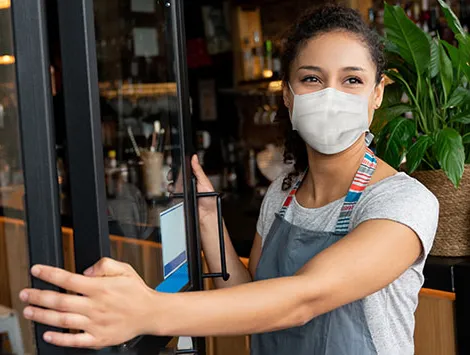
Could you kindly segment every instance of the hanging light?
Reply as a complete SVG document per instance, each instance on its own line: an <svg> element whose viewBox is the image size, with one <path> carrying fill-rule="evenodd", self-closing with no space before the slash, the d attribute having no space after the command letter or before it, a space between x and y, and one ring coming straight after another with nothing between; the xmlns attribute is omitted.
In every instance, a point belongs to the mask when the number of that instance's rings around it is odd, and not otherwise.
<svg viewBox="0 0 470 355"><path fill-rule="evenodd" d="M10 7L11 5L11 0L0 0L0 9L6 9Z"/></svg>
<svg viewBox="0 0 470 355"><path fill-rule="evenodd" d="M15 57L10 55L2 55L4 56L0 56L0 65L10 65L15 63Z"/></svg>

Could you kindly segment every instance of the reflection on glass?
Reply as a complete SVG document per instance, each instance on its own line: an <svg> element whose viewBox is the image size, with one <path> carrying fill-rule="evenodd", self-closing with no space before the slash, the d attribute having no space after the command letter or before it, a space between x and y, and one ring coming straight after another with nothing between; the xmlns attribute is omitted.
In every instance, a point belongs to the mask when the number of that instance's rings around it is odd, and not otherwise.
<svg viewBox="0 0 470 355"><path fill-rule="evenodd" d="M112 257L130 263L144 279L150 287L155 288L165 279L164 273L165 267L175 267L174 272L185 264L186 250L179 250L176 244L162 244L163 216L181 203L181 199L171 199L168 187L173 170L178 174L181 161L177 115L177 90L174 63L174 53L169 4L162 1L135 1L123 2L95 0L94 5L102 127L103 152L105 159L105 174ZM173 223L176 217L183 229L182 241L185 246L184 215L171 214ZM163 256L167 254L176 256L170 262ZM177 249L168 250L168 246Z"/></svg>
<svg viewBox="0 0 470 355"><path fill-rule="evenodd" d="M35 354L35 343L31 323L22 317L23 305L19 300L17 296L20 290L29 286L29 264L23 200L24 190L19 134L19 122L18 113L13 50L13 41L11 33L11 14L9 1L0 0L0 321L4 324L8 323L11 332L7 335L0 335L0 353Z"/></svg>

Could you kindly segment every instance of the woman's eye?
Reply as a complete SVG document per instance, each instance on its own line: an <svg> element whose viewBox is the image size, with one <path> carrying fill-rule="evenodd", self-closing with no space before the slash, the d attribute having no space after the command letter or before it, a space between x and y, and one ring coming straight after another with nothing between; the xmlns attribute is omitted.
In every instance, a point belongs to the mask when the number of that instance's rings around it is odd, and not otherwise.
<svg viewBox="0 0 470 355"><path fill-rule="evenodd" d="M346 80L347 83L350 84L355 85L364 83L362 81L362 80L356 77L351 77Z"/></svg>
<svg viewBox="0 0 470 355"><path fill-rule="evenodd" d="M306 77L301 80L302 82L313 83L319 83L320 81L317 77L313 76L308 76L310 77Z"/></svg>

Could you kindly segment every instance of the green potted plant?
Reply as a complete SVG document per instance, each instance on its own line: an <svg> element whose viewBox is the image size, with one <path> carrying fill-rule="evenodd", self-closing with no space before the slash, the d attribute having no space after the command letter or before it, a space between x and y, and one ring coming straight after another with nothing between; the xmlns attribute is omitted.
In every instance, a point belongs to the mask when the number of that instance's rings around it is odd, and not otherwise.
<svg viewBox="0 0 470 355"><path fill-rule="evenodd" d="M439 198L441 207L439 227L432 254L453 256L470 255L470 54L470 37L463 29L457 17L443 0L438 0L448 25L455 34L456 46L438 38L432 38L409 19L401 7L385 4L384 24L385 34L385 46L388 62L386 76L394 82L386 87L383 106L377 113L372 128L376 135L377 152L380 157L396 168L404 169L426 185Z"/></svg>

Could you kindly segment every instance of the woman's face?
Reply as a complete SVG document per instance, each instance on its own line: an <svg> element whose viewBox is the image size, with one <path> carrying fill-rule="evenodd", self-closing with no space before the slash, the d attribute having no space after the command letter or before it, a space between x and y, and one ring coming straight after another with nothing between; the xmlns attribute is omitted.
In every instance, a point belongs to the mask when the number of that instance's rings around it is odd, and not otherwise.
<svg viewBox="0 0 470 355"><path fill-rule="evenodd" d="M289 76L289 81L294 93L300 95L318 91L330 87L348 93L369 97L369 124L372 119L374 110L380 107L382 101L384 88L384 79L376 87L376 67L366 46L356 35L345 32L336 31L317 36L307 42L299 51L297 57L292 64ZM293 95L286 85L283 92L285 104L290 111L293 105Z"/></svg>

